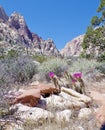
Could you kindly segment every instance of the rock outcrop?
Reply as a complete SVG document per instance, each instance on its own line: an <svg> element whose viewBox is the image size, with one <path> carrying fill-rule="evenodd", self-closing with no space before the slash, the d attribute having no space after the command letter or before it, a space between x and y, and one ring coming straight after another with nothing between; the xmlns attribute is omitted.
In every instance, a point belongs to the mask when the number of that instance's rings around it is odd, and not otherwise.
<svg viewBox="0 0 105 130"><path fill-rule="evenodd" d="M9 49L12 47L12 49L18 49L19 45L20 46L29 53L33 54L37 54L52 55L56 55L56 57L59 53L58 49L57 49L53 40L51 39L45 40L44 41L41 37L34 33L29 30L31 29L29 29L23 16L18 13L14 12L10 17L8 17L2 7L0 7L0 41L5 41L7 45L8 46L4 49L10 48Z"/></svg>
<svg viewBox="0 0 105 130"><path fill-rule="evenodd" d="M17 103L21 103L28 106L33 107L37 105L39 100L41 97L40 90L38 89L31 89L29 90L25 90L21 93L23 94L18 95L11 104L12 104L12 105Z"/></svg>
<svg viewBox="0 0 105 130"><path fill-rule="evenodd" d="M26 105L32 107L33 107L37 106L39 99L40 101L41 96L43 96L45 98L51 96L53 94L57 94L57 95L59 94L58 89L51 85L44 84L40 84L36 86L33 86L31 89L21 90L16 93L14 93L14 96L12 98L14 97L14 100L12 101L10 101L10 105L13 105L19 103L23 103L21 104Z"/></svg>
<svg viewBox="0 0 105 130"><path fill-rule="evenodd" d="M66 46L60 51L62 55L67 56L65 57L74 56L79 56L83 49L82 50L81 44L83 40L84 36L85 35L81 35L77 37L72 40L66 44Z"/></svg>
<svg viewBox="0 0 105 130"><path fill-rule="evenodd" d="M8 19L8 17L5 12L3 8L0 6L0 21L6 22Z"/></svg>

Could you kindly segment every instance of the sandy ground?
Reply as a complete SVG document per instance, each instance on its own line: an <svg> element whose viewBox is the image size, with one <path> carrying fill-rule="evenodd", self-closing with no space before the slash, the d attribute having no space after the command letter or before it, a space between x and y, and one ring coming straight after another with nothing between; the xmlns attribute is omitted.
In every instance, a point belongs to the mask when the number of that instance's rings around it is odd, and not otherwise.
<svg viewBox="0 0 105 130"><path fill-rule="evenodd" d="M98 124L100 127L104 122L105 124L105 80L104 80L100 82L92 82L88 84L87 90L90 97L92 97L94 103L97 104L97 108L95 112L95 116Z"/></svg>

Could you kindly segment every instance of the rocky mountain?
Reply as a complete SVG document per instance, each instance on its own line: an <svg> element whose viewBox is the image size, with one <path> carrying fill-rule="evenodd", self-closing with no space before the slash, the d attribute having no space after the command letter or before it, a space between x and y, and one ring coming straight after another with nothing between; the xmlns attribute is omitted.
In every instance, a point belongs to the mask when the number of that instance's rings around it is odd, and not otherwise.
<svg viewBox="0 0 105 130"><path fill-rule="evenodd" d="M49 54L54 55L58 55L59 53L59 52L55 45L53 40L52 39L44 40L41 37L34 33L30 31L30 30L27 25L23 16L18 13L14 12L10 17L7 16L3 8L0 5L0 46L5 48L5 51L12 48L13 49L18 49L20 48L28 51L28 53L36 54L36 53L40 54L49 55Z"/></svg>
<svg viewBox="0 0 105 130"><path fill-rule="evenodd" d="M81 45L81 44L83 41L84 35L81 35L77 37L72 40L65 45L65 46L60 52L62 55L67 57L72 56L79 56L83 49Z"/></svg>
<svg viewBox="0 0 105 130"><path fill-rule="evenodd" d="M0 5L0 21L2 21L6 22L8 19L8 17L5 12L4 10Z"/></svg>

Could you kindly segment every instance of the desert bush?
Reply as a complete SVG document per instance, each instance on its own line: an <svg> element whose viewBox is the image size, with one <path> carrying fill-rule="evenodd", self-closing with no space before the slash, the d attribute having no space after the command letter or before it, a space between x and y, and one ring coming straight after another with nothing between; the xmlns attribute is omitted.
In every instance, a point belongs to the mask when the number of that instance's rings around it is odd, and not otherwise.
<svg viewBox="0 0 105 130"><path fill-rule="evenodd" d="M71 66L69 67L68 72L71 73L78 72L82 72L83 78L86 82L88 80L89 81L93 81L91 82L96 81L94 82L102 80L102 77L99 78L96 76L101 74L99 73L104 73L105 72L104 69L105 71L104 65L105 64L101 62L97 62L97 60L93 60L83 59L78 59L77 61L73 61Z"/></svg>
<svg viewBox="0 0 105 130"><path fill-rule="evenodd" d="M49 80L48 73L51 71L53 71L56 75L61 76L61 73L68 69L68 65L66 61L62 59L58 58L53 58L55 59L50 59L45 62L42 63L38 68L38 72L40 75L40 77L45 79Z"/></svg>
<svg viewBox="0 0 105 130"><path fill-rule="evenodd" d="M37 65L34 63L33 62L30 58L31 57L20 56L16 58L7 58L0 60L0 84L1 86L6 83L11 83L20 82L24 82L30 80L37 71Z"/></svg>
<svg viewBox="0 0 105 130"><path fill-rule="evenodd" d="M78 59L75 61L73 61L69 68L69 72L82 72L84 74L88 71L93 69L99 65L102 63L100 63L95 60L81 59L82 58Z"/></svg>
<svg viewBox="0 0 105 130"><path fill-rule="evenodd" d="M3 41L3 38L0 37L0 41Z"/></svg>
<svg viewBox="0 0 105 130"><path fill-rule="evenodd" d="M105 53L101 54L97 59L97 61L102 62L104 62L105 60Z"/></svg>
<svg viewBox="0 0 105 130"><path fill-rule="evenodd" d="M101 73L105 74L105 62L95 68L96 69Z"/></svg>
<svg viewBox="0 0 105 130"><path fill-rule="evenodd" d="M14 56L14 58L18 57L18 52L16 50L10 49L12 50L9 50L6 56L9 58L13 58Z"/></svg>
<svg viewBox="0 0 105 130"><path fill-rule="evenodd" d="M3 108L3 113L1 109L1 117L4 113L6 109L6 114L7 112L8 104L4 97L6 97L3 95L6 95L9 91L13 90L11 91L16 91L18 88L18 84L28 82L33 76L37 71L37 65L33 62L31 58L27 56L28 57L24 56L19 56L15 58L9 57L10 58L6 57L5 58L0 60L0 95L1 99L0 104L0 108Z"/></svg>
<svg viewBox="0 0 105 130"><path fill-rule="evenodd" d="M48 57L43 55L36 55L38 54L34 55L33 54L32 58L40 63L44 63L42 62L47 61Z"/></svg>
<svg viewBox="0 0 105 130"><path fill-rule="evenodd" d="M12 77L15 78L13 79L19 82L23 82L28 80L32 78L35 73L36 73L37 69L36 65L34 64L32 60L26 57L20 58L22 57L18 58L18 60L13 63L12 66L11 68L10 66L10 72L12 73Z"/></svg>

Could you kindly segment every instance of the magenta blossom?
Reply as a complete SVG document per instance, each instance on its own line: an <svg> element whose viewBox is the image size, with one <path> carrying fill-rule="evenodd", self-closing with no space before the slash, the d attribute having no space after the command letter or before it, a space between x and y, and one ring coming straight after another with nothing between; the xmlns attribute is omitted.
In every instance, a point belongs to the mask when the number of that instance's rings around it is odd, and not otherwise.
<svg viewBox="0 0 105 130"><path fill-rule="evenodd" d="M78 73L74 73L73 76L74 78L79 79L82 77L82 73L80 72L76 72Z"/></svg>
<svg viewBox="0 0 105 130"><path fill-rule="evenodd" d="M77 81L78 80L72 79L72 82L74 85Z"/></svg>
<svg viewBox="0 0 105 130"><path fill-rule="evenodd" d="M54 76L54 72L50 72L49 75L50 79L51 78Z"/></svg>

